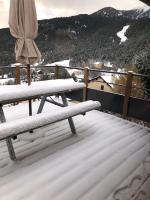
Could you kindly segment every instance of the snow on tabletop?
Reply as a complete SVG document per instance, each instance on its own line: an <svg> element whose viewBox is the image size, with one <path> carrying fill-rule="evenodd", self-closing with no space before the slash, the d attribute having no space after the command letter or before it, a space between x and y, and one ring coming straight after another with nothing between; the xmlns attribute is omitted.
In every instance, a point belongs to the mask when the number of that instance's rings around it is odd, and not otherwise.
<svg viewBox="0 0 150 200"><path fill-rule="evenodd" d="M78 133L77 136L71 136L71 132L67 120L37 130L35 134L40 136L33 141L25 141L20 135L18 139L13 141L17 157L19 157L18 161L14 163L9 158L5 142L0 142L0 200L50 200L100 200L112 200L116 199L121 200L125 199L130 200L134 197L139 200L143 194L142 200L149 200L149 191L148 187L150 182L149 174L150 164L150 158L149 154L150 148L150 130L136 124L99 111L92 111L83 116L78 116L74 118L76 128ZM23 108L26 104L19 105L5 108L6 118L11 121L23 112ZM52 105L47 102L44 108L44 112L49 113L52 109ZM34 111L36 111L39 104L37 100L33 105ZM28 132L24 135L30 135ZM57 109L55 105L53 109Z"/></svg>
<svg viewBox="0 0 150 200"><path fill-rule="evenodd" d="M43 81L36 82L32 82L32 83L30 86L26 85L12 85L0 86L0 101L2 102L9 99L23 98L25 97L32 96L40 94L51 93L55 93L63 91L69 91L79 89L81 89L85 86L84 83L78 83L73 81L75 80L71 79L59 79L55 80Z"/></svg>

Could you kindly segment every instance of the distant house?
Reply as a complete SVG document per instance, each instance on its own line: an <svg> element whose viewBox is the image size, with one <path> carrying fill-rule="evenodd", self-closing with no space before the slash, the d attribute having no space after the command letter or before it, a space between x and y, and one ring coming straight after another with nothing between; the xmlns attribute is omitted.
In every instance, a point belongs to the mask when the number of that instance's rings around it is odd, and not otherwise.
<svg viewBox="0 0 150 200"><path fill-rule="evenodd" d="M113 92L113 85L109 83L112 83L114 78L113 75L109 74L109 75L105 73L103 73L103 75L95 77L93 76L95 75L90 75L91 77L89 79L88 88L99 90L103 90L107 92ZM75 74L78 81L83 82L84 80L84 76L83 72L79 71L81 72Z"/></svg>
<svg viewBox="0 0 150 200"><path fill-rule="evenodd" d="M102 62L96 62L93 64L94 68L99 69L105 68L104 67L104 63Z"/></svg>
<svg viewBox="0 0 150 200"><path fill-rule="evenodd" d="M89 80L88 88L99 90L103 90L107 92L113 92L113 88L112 85L107 82L104 78L105 77L99 76L94 78L93 78Z"/></svg>

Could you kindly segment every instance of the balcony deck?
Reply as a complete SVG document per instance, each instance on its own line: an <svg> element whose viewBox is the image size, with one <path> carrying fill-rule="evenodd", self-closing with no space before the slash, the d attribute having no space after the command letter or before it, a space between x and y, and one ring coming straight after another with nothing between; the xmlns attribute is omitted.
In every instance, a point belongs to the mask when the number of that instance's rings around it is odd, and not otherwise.
<svg viewBox="0 0 150 200"><path fill-rule="evenodd" d="M129 121L98 111L92 111L83 116L74 117L75 124L77 129L78 136L72 136L67 120L36 130L31 134L27 133L18 137L18 139L13 141L17 157L20 159L16 162L12 162L9 158L5 142L0 142L0 199L3 200L51 200L49 199L58 200L110 200L118 199L123 200L140 199L145 200L150 199L150 193L149 189L150 181L150 130ZM21 103L16 106L5 107L6 116L8 120L16 119L28 114L28 103ZM58 107L47 103L43 112L49 112ZM36 112L39 102L37 101L33 104L34 112Z"/></svg>

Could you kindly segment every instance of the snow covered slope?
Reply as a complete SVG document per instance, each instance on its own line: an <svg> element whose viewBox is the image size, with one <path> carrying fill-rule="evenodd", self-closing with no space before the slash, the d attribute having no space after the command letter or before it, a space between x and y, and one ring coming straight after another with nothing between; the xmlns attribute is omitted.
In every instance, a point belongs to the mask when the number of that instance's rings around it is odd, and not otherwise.
<svg viewBox="0 0 150 200"><path fill-rule="evenodd" d="M141 6L131 10L117 10L111 7L106 7L92 14L92 15L101 16L108 18L121 17L131 19L148 18L150 18L150 7L146 5L141 7Z"/></svg>
<svg viewBox="0 0 150 200"><path fill-rule="evenodd" d="M0 200L77 200L112 200L116 199L121 200L146 200L150 199L150 192L149 188L150 178L150 159L149 155L150 149L150 130L142 127L130 122L102 112L97 111L93 111L84 116L79 116L74 118L77 129L78 136L71 136L71 134L67 120L46 127L35 131L32 135L28 133L19 137L19 139L14 141L15 150L19 159L16 163L10 162L5 142L0 142ZM7 118L10 121L15 118L19 118L28 114L28 106L25 102L14 107L6 107L5 110ZM49 112L53 109L58 108L47 104L43 112ZM36 112L39 102L34 102L34 112Z"/></svg>
<svg viewBox="0 0 150 200"><path fill-rule="evenodd" d="M128 39L125 35L127 30L129 29L130 25L125 25L127 26L124 26L122 30L117 33L117 36L121 39L120 44L124 42Z"/></svg>
<svg viewBox="0 0 150 200"><path fill-rule="evenodd" d="M70 65L70 60L64 60L56 62L50 64L46 64L46 66L58 66L56 65L61 66L69 67Z"/></svg>

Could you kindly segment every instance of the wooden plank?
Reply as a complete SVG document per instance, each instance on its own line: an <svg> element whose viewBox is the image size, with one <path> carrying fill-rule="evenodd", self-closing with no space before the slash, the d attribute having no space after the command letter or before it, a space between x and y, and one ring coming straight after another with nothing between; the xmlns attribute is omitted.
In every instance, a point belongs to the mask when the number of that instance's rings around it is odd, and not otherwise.
<svg viewBox="0 0 150 200"><path fill-rule="evenodd" d="M20 84L20 67L18 66L16 66L15 71L15 84Z"/></svg>

